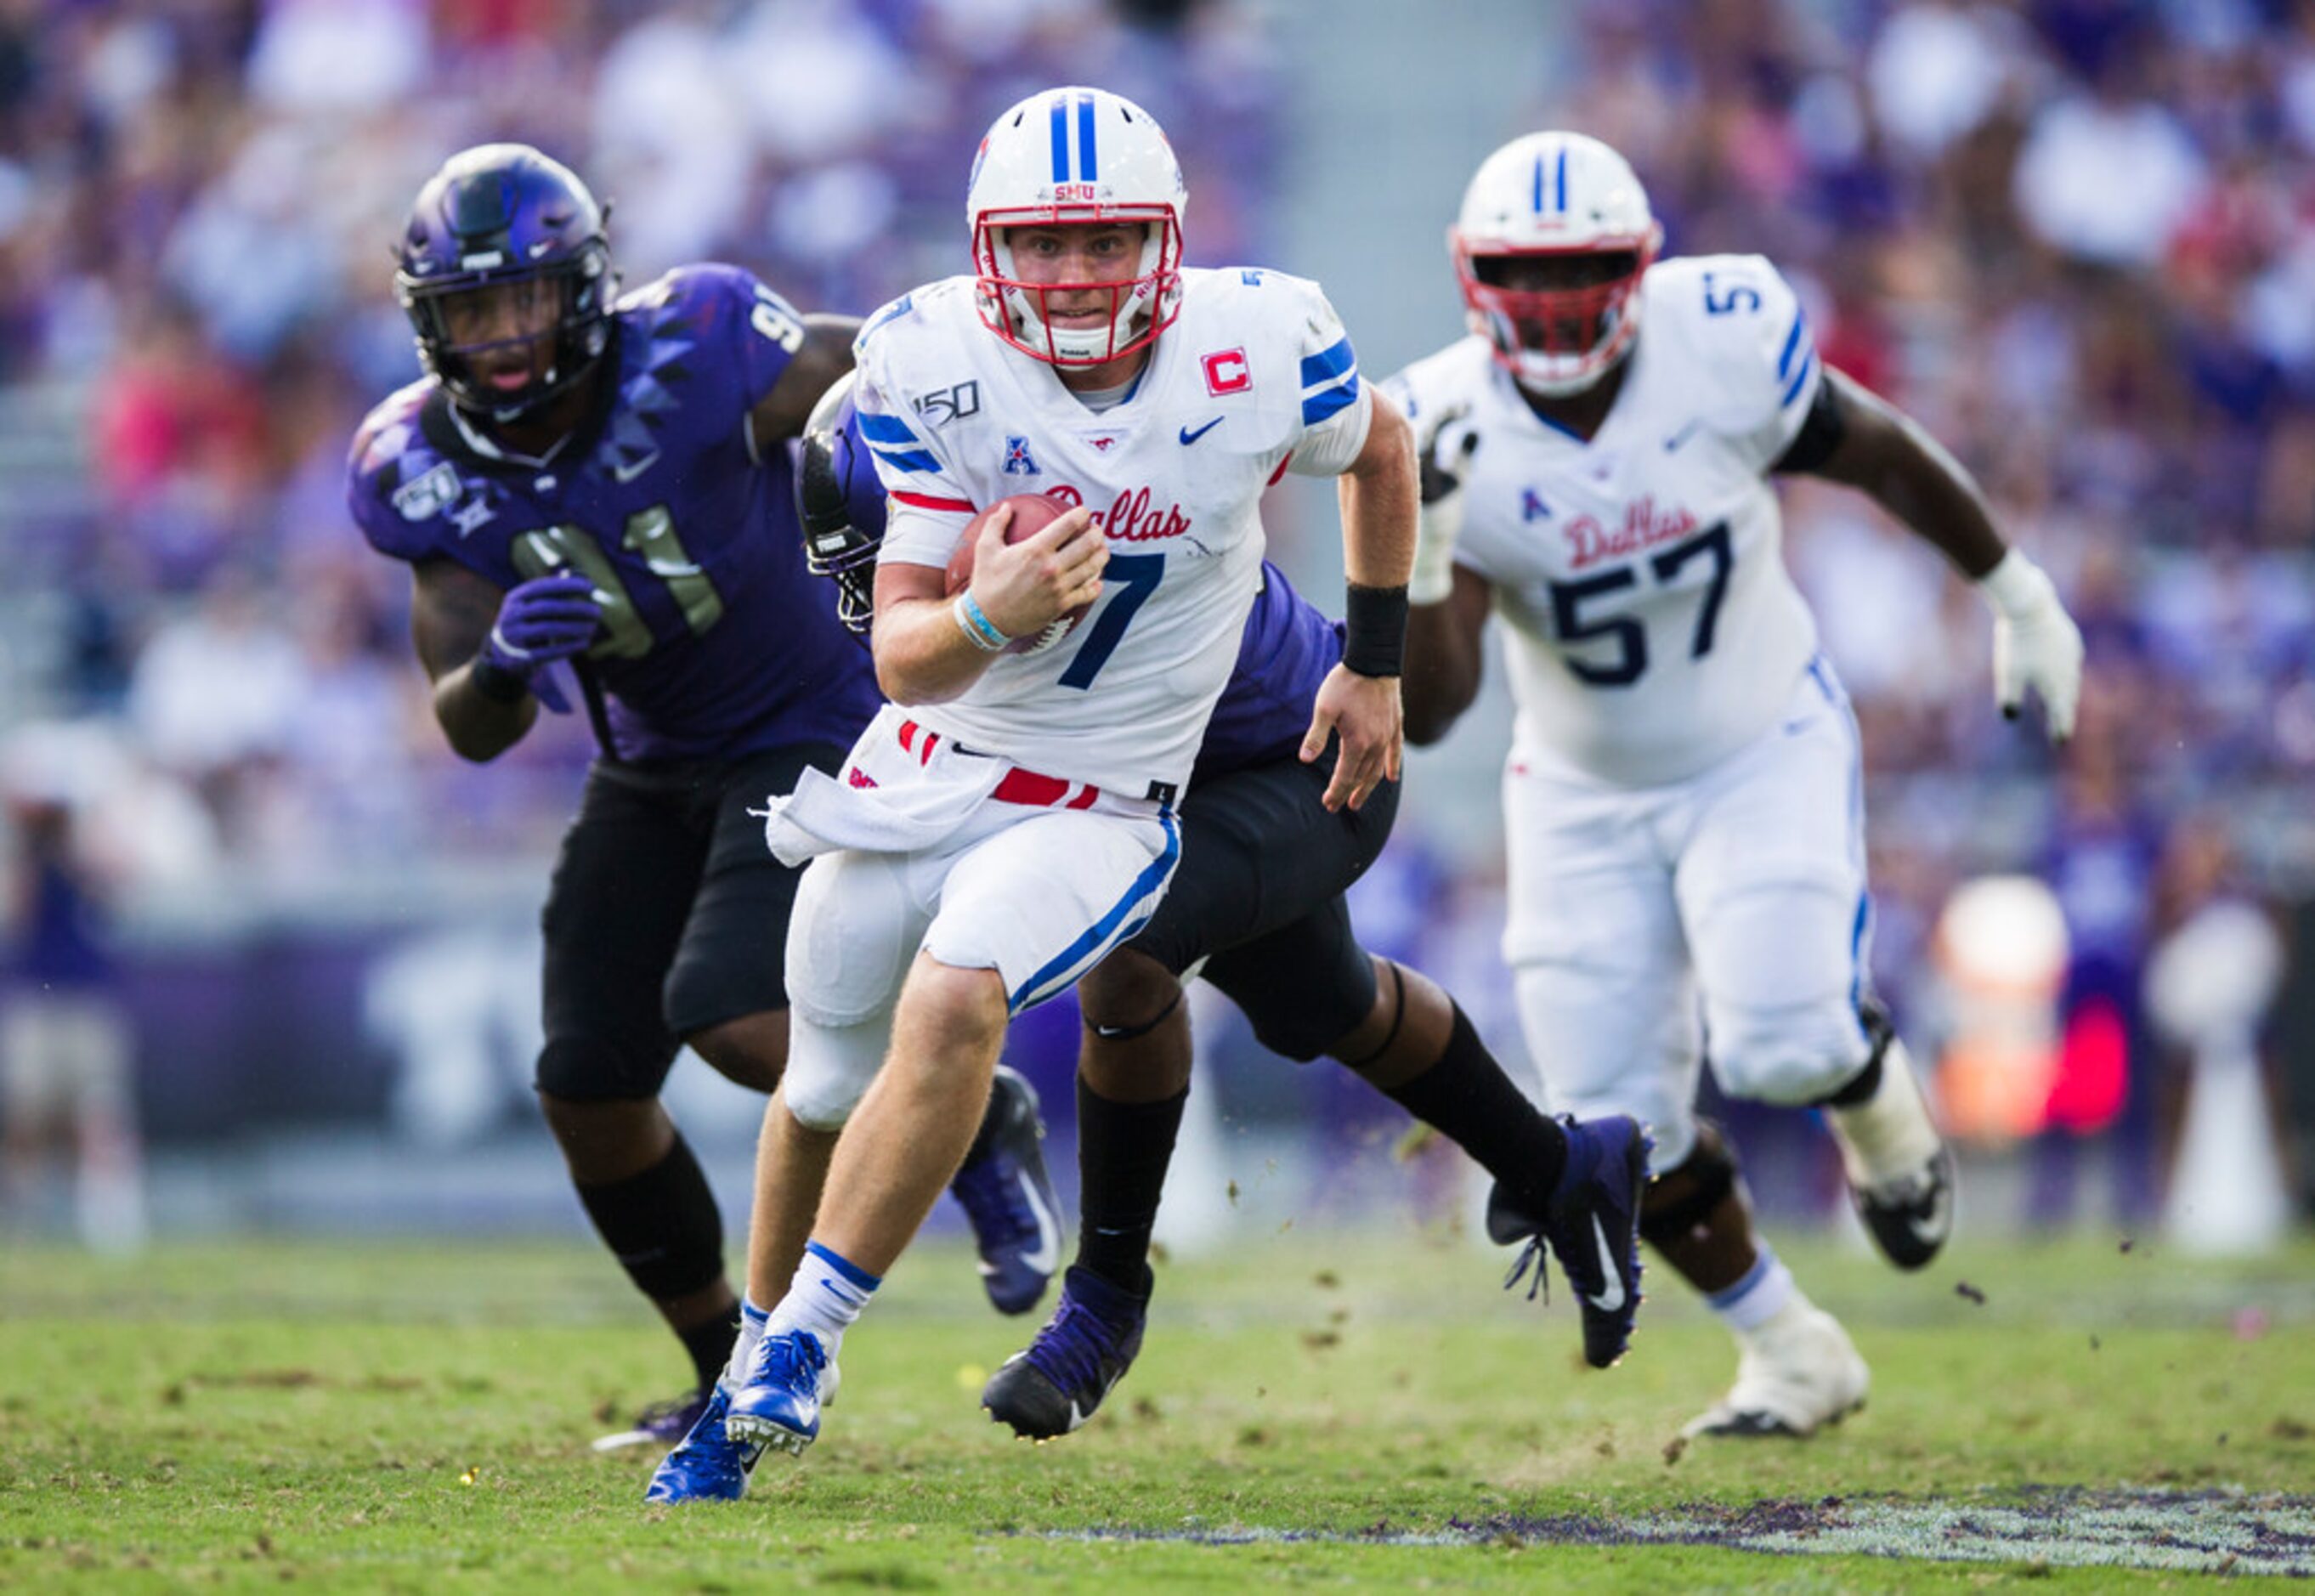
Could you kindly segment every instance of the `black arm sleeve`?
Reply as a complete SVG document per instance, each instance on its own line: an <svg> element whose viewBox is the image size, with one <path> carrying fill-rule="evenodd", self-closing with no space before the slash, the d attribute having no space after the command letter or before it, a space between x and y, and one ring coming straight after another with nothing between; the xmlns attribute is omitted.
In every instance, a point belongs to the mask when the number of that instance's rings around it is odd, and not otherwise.
<svg viewBox="0 0 2315 1596"><path fill-rule="evenodd" d="M1838 448L1846 436L1848 422L1838 386L1828 374L1820 382L1810 410L1802 427L1786 450L1770 466L1771 472L1780 474L1808 474L1816 471Z"/></svg>

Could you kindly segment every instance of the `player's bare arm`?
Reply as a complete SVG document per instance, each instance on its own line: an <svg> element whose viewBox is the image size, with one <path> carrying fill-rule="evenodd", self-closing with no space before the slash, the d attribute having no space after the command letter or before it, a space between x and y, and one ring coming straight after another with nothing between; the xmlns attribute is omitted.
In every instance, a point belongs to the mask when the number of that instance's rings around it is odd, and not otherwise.
<svg viewBox="0 0 2315 1596"><path fill-rule="evenodd" d="M1036 634L1072 608L1098 599L1109 550L1088 510L1080 505L1016 545L1004 542L1010 510L1001 506L980 532L969 595L990 625L1008 639ZM881 565L876 574L874 650L880 686L892 702L904 705L943 702L957 697L977 681L998 653L967 630L945 589L945 575L940 569L896 562Z"/></svg>
<svg viewBox="0 0 2315 1596"><path fill-rule="evenodd" d="M493 583L448 559L421 562L412 568L412 634L415 651L432 684L434 713L451 747L461 758L479 763L490 760L522 739L537 717L537 701L527 693L509 702L476 690L471 670L496 621L504 596Z"/></svg>
<svg viewBox="0 0 2315 1596"><path fill-rule="evenodd" d="M2071 731L2083 659L2083 641L2045 573L2001 538L1974 480L1964 466L1910 417L1863 386L1827 367L1823 392L1788 457L1789 467L1855 487L1946 554L1979 587L1996 613L1995 670L1997 700L2004 714L2016 719L2029 687L2042 698L2052 738L2063 741Z"/></svg>
<svg viewBox="0 0 2315 1596"><path fill-rule="evenodd" d="M1946 554L1973 581L1987 575L2008 551L1974 481L1965 468L1915 421L1867 388L1829 366L1825 368L1825 394L1797 439L1795 457L1809 461L1790 468L1855 487ZM1805 453L1819 431L1831 431L1830 450L1811 460Z"/></svg>
<svg viewBox="0 0 2315 1596"><path fill-rule="evenodd" d="M1379 782L1399 776L1403 746L1400 678L1406 611L1406 586L1414 554L1417 485L1413 434L1396 404L1378 393L1361 452L1338 479L1351 610L1344 659L1322 683L1300 754L1306 763L1321 757L1330 732L1341 737L1341 751L1324 800L1327 809L1359 808Z"/></svg>
<svg viewBox="0 0 2315 1596"><path fill-rule="evenodd" d="M861 326L858 318L822 314L806 315L803 340L781 377L749 413L748 426L750 447L757 452L800 435L814 404L828 388L854 367L853 342Z"/></svg>
<svg viewBox="0 0 2315 1596"><path fill-rule="evenodd" d="M1406 666L1402 686L1406 739L1419 747L1440 741L1476 699L1484 674L1483 631L1492 605L1492 584L1468 568L1454 567L1447 597L1433 603L1412 606L1409 614Z"/></svg>
<svg viewBox="0 0 2315 1596"><path fill-rule="evenodd" d="M1479 435L1468 423L1467 405L1435 411L1415 439L1420 501L1417 543L1409 585L1409 625L1402 694L1407 739L1421 747L1440 740L1475 699L1483 677L1482 636L1492 600L1492 584L1454 561L1455 539L1460 529L1465 481Z"/></svg>

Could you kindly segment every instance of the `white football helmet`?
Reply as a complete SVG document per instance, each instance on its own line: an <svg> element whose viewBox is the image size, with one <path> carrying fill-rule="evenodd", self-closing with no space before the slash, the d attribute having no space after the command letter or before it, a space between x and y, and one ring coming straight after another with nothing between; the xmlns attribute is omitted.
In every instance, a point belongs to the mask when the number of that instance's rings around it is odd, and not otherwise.
<svg viewBox="0 0 2315 1596"><path fill-rule="evenodd" d="M1037 359L1060 366L1093 366L1118 359L1152 342L1179 312L1185 190L1178 161L1158 124L1137 105L1106 90L1073 86L1042 91L1004 111L983 139L969 181L968 205L981 319L1006 342ZM1025 284L1017 274L1007 231L1015 226L1100 222L1146 224L1146 236L1136 277L1115 283ZM1049 293L1107 290L1113 311L1105 324L1081 328L1054 327L1043 311Z"/></svg>
<svg viewBox="0 0 2315 1596"><path fill-rule="evenodd" d="M1598 140L1573 132L1548 131L1516 138L1486 158L1469 182L1448 240L1473 332L1486 337L1523 388L1549 397L1574 394L1597 382L1625 354L1637 329L1639 282L1661 247L1662 231L1636 175L1619 154ZM1548 289L1508 286L1501 263L1522 258L1600 256L1609 274L1580 286Z"/></svg>

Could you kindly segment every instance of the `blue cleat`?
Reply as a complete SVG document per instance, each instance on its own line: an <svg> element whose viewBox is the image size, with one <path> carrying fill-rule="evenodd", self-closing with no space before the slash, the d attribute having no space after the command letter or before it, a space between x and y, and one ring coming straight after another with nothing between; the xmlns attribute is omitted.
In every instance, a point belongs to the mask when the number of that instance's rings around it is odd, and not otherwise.
<svg viewBox="0 0 2315 1596"><path fill-rule="evenodd" d="M1500 1244L1528 1243L1505 1283L1514 1287L1532 1265L1536 1278L1530 1295L1544 1289L1544 1246L1557 1257L1580 1302L1586 1362L1601 1370L1613 1365L1628 1348L1640 1301L1639 1222L1653 1139L1629 1116L1615 1115L1588 1121L1563 1118L1567 1139L1567 1162L1541 1219L1522 1212L1499 1183L1490 1196L1486 1218L1489 1237Z"/></svg>
<svg viewBox="0 0 2315 1596"><path fill-rule="evenodd" d="M989 1108L973 1152L952 1181L950 1190L968 1214L975 1237L985 1289L998 1311L1012 1316L1030 1311L1041 1299L1060 1262L1059 1201L1042 1155L1042 1130L1034 1088L1019 1073L1000 1065L996 1069Z"/></svg>
<svg viewBox="0 0 2315 1596"><path fill-rule="evenodd" d="M690 1429L655 1469L646 1493L646 1503L678 1503L700 1501L737 1501L744 1495L750 1473L764 1449L760 1443L733 1438L725 1424L731 1394L720 1381L706 1398Z"/></svg>
<svg viewBox="0 0 2315 1596"><path fill-rule="evenodd" d="M808 1331L797 1329L765 1335L749 1362L745 1384L732 1396L723 1426L728 1434L741 1441L799 1455L818 1435L820 1408L837 1390L839 1376L818 1336Z"/></svg>
<svg viewBox="0 0 2315 1596"><path fill-rule="evenodd" d="M1070 1432L1083 1424L1131 1366L1140 1347L1148 1303L1148 1293L1136 1296L1078 1266L1068 1271L1056 1312L1026 1350L1013 1356L992 1377L984 1389L983 1405L994 1420L1007 1424L1022 1438L1041 1441Z"/></svg>

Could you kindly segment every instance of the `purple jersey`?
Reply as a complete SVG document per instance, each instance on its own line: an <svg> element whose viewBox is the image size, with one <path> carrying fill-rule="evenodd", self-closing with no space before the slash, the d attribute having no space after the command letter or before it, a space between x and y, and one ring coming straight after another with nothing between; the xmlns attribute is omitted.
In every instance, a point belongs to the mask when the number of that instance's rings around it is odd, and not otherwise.
<svg viewBox="0 0 2315 1596"><path fill-rule="evenodd" d="M1235 771L1295 758L1308 727L1313 702L1322 681L1342 656L1342 626L1299 596L1276 565L1264 562L1263 582L1245 627L1236 666L1207 727L1190 785Z"/></svg>
<svg viewBox="0 0 2315 1596"><path fill-rule="evenodd" d="M784 373L803 324L786 303L745 271L721 264L683 267L618 301L601 401L563 451L542 467L492 458L472 448L431 377L397 392L369 414L354 440L349 465L349 502L358 524L378 552L411 563L449 558L503 588L562 569L590 577L603 611L603 636L588 652L607 690L617 752L633 759L732 757L765 748L813 742L849 745L880 703L869 655L837 624L830 585L805 575L786 448L776 446L760 464L751 451L745 419Z"/></svg>

